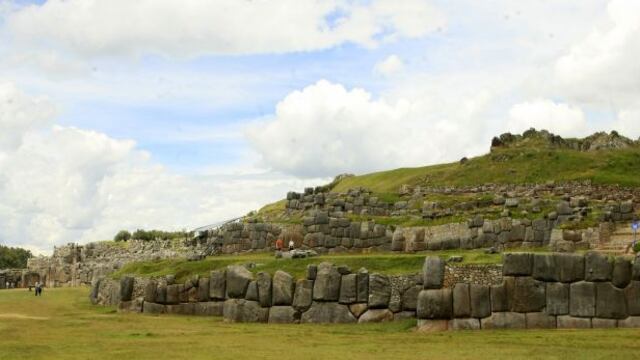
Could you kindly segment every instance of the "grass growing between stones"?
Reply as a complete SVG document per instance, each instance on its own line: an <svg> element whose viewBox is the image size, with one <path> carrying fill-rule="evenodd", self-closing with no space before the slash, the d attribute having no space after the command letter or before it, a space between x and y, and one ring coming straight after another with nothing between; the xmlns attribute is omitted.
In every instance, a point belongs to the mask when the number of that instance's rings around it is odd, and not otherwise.
<svg viewBox="0 0 640 360"><path fill-rule="evenodd" d="M283 270L299 278L303 278L308 264L318 264L324 261L332 262L337 265L346 265L355 271L362 267L366 268L371 272L376 272L388 274L403 274L419 272L422 267L426 255L437 255L445 259L453 255L462 255L464 260L460 265L471 264L487 264L500 263L502 258L501 254L486 254L481 250L452 250L413 254L398 254L380 253L349 255L327 255L303 259L275 259L272 253L260 253L244 255L230 255L209 257L201 261L190 262L183 259L172 259L131 263L126 265L112 276L118 278L126 274L149 276L161 276L171 274L175 274L179 281L196 274L207 276L211 270L219 269L234 264L244 264L251 263L255 264L253 272L265 271L272 274L279 270Z"/></svg>
<svg viewBox="0 0 640 360"><path fill-rule="evenodd" d="M112 307L99 307L90 305L87 298L88 288L45 289L43 297L37 298L25 289L0 290L0 359L235 359L354 359L491 359L635 359L640 352L639 329L587 330L504 331L453 332L427 334L413 331L414 322L361 325L296 325L230 324L222 322L219 318L205 318L170 316L155 316L116 313Z"/></svg>

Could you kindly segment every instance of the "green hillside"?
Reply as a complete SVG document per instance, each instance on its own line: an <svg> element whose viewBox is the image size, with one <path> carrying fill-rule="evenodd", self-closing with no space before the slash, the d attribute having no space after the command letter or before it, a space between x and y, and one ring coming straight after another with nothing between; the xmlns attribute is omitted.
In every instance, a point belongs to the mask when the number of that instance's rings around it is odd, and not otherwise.
<svg viewBox="0 0 640 360"><path fill-rule="evenodd" d="M609 139L624 139L625 147L593 150L579 149L584 139L563 140L560 146L547 138L544 131L521 137L506 145L492 147L491 153L461 162L415 168L404 168L345 178L333 188L332 192L342 192L354 187L364 186L376 193L394 193L404 184L430 186L472 186L490 183L505 184L542 183L550 181L561 182L583 180L589 180L596 184L615 184L632 187L640 186L640 148L637 143L616 135L598 134ZM551 134L553 140L558 138ZM607 145L612 145L602 140Z"/></svg>

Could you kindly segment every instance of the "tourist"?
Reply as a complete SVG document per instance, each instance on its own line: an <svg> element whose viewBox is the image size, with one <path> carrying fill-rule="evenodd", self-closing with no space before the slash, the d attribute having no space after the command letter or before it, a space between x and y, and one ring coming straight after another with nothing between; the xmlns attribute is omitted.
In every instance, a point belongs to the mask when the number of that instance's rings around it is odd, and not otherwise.
<svg viewBox="0 0 640 360"><path fill-rule="evenodd" d="M36 282L35 285L35 296L39 296L40 287L40 283L38 282Z"/></svg>
<svg viewBox="0 0 640 360"><path fill-rule="evenodd" d="M295 245L293 240L290 240L289 243L289 251L295 250L294 249L294 245Z"/></svg>
<svg viewBox="0 0 640 360"><path fill-rule="evenodd" d="M282 238L280 237L279 236L275 243L276 251L282 251L283 249L284 244Z"/></svg>

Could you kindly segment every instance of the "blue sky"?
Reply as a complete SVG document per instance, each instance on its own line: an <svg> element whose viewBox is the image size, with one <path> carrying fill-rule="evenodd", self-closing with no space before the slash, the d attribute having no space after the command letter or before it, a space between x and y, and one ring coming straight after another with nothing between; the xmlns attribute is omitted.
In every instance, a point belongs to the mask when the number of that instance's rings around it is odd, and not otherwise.
<svg viewBox="0 0 640 360"><path fill-rule="evenodd" d="M521 132L531 127L544 128L568 137L615 129L636 139L640 134L636 125L640 119L637 58L640 54L639 2L619 0L512 1L376 0L293 0L240 2L233 0L166 0L146 1L104 0L36 1L0 0L0 173L12 175L0 177L0 242L25 246L41 254L49 251L52 244L103 239L123 228L190 228L240 215L283 197L286 191L323 183L342 172L362 173L404 166L421 166L482 154L488 149L491 137L506 131Z"/></svg>

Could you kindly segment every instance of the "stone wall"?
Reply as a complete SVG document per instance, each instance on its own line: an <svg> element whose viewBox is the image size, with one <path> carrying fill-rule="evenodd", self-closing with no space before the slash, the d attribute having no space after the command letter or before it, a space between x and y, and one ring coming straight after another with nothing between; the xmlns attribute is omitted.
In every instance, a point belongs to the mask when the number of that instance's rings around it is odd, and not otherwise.
<svg viewBox="0 0 640 360"><path fill-rule="evenodd" d="M550 254L516 253L505 254L503 268L503 279L500 284L491 286L459 283L450 288L443 288L439 269L445 266L439 259L427 259L423 280L424 288L418 295L417 306L418 327L425 331L472 329L574 328L640 327L640 259L633 262L625 257L609 258L594 251L583 255L554 253Z"/></svg>
<svg viewBox="0 0 640 360"><path fill-rule="evenodd" d="M0 271L0 289L17 288L23 288L36 285L34 284L40 281L40 277L38 273L36 273L23 269L5 269Z"/></svg>

